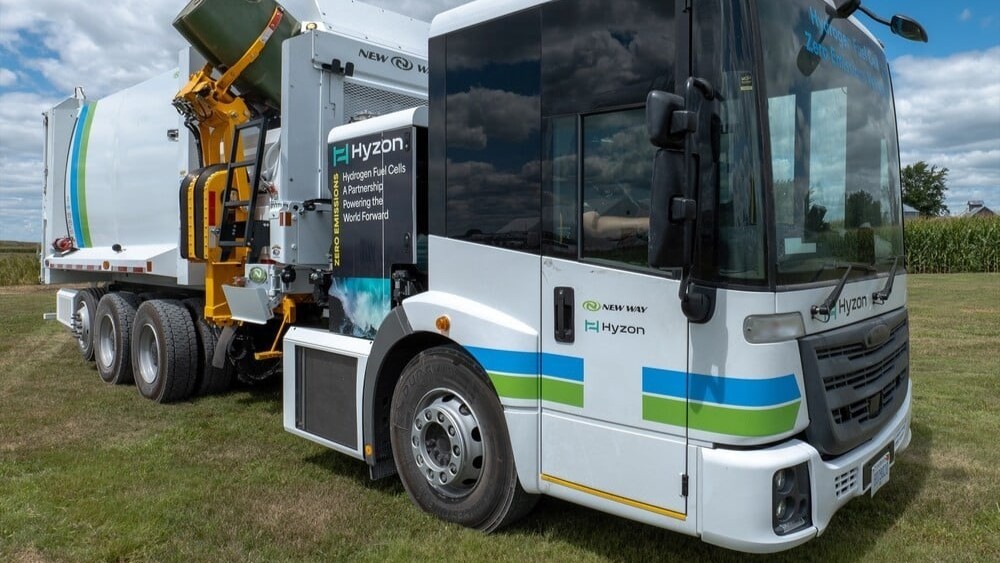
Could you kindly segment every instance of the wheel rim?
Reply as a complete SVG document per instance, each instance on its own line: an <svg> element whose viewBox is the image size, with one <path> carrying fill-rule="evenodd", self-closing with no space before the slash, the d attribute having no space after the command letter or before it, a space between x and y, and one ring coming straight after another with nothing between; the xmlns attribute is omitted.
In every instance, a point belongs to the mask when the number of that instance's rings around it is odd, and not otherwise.
<svg viewBox="0 0 1000 563"><path fill-rule="evenodd" d="M436 389L425 395L418 404L411 427L411 446L414 462L421 473L435 490L450 498L461 498L471 493L478 483L482 475L484 455L484 448L478 419L468 402L452 391L445 389Z"/></svg>
<svg viewBox="0 0 1000 563"><path fill-rule="evenodd" d="M98 353L98 357L102 367L109 368L113 365L116 354L116 344L114 320L108 315L104 315L98 321L97 339Z"/></svg>
<svg viewBox="0 0 1000 563"><path fill-rule="evenodd" d="M137 345L138 355L138 365L140 377L148 384L154 383L158 375L158 338L155 331L152 326L148 324L144 324L141 328L139 338Z"/></svg>
<svg viewBox="0 0 1000 563"><path fill-rule="evenodd" d="M91 340L91 314L88 305L82 302L80 306L77 310L77 314L79 321L79 334L78 343L81 350L86 350L90 344Z"/></svg>

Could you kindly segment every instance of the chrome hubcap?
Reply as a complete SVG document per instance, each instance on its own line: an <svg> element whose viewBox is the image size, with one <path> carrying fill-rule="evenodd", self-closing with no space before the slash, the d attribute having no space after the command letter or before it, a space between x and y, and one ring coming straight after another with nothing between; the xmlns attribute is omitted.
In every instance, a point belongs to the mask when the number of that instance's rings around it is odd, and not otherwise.
<svg viewBox="0 0 1000 563"><path fill-rule="evenodd" d="M98 348L98 358L103 368L109 368L113 365L116 352L116 345L114 320L110 316L106 315L98 320L97 342Z"/></svg>
<svg viewBox="0 0 1000 563"><path fill-rule="evenodd" d="M158 372L158 338L152 326L145 324L141 328L137 345L138 355L138 365L140 377L148 384L154 383L157 378Z"/></svg>
<svg viewBox="0 0 1000 563"><path fill-rule="evenodd" d="M86 303L81 303L76 312L78 323L79 332L78 341L81 350L86 349L91 341L91 313Z"/></svg>
<svg viewBox="0 0 1000 563"><path fill-rule="evenodd" d="M484 447L477 417L470 407L468 402L458 395L446 389L437 389L424 396L418 404L411 429L411 448L416 465L432 487L448 497L459 498L466 496L474 489L482 475L484 455Z"/></svg>

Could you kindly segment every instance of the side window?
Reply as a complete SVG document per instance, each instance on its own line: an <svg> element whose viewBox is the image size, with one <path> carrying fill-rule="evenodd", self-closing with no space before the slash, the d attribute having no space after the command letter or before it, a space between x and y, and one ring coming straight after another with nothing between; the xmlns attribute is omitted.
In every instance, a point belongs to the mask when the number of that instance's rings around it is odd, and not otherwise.
<svg viewBox="0 0 1000 563"><path fill-rule="evenodd" d="M645 126L645 110L641 107L619 111L585 116L582 120L583 203L580 220L583 243L581 257L612 262L635 267L648 267L648 244L650 185L655 148L649 142Z"/></svg>
<svg viewBox="0 0 1000 563"><path fill-rule="evenodd" d="M675 0L617 0L610 2L595 0L559 0L542 6L543 37L542 41L543 91L543 113L548 116L586 113L601 109L621 107L644 102L648 92L653 89L673 91L677 36L675 32Z"/></svg>
<svg viewBox="0 0 1000 563"><path fill-rule="evenodd" d="M648 268L648 225L651 175L655 148L648 142L643 105L650 90L674 91L677 50L676 18L680 3L670 0L617 0L611 3L594 0L558 0L543 4L541 48L541 109L544 127L543 157L542 232L546 255L574 260L588 259L631 268Z"/></svg>
<svg viewBox="0 0 1000 563"><path fill-rule="evenodd" d="M548 119L545 123L545 151L543 165L543 202L542 206L543 226L543 239L546 254L571 259L578 258L579 181L578 166L578 117L574 115Z"/></svg>
<svg viewBox="0 0 1000 563"><path fill-rule="evenodd" d="M453 238L530 252L539 252L541 228L540 206L541 160L540 12L536 8L456 32L447 37L446 74L446 234Z"/></svg>

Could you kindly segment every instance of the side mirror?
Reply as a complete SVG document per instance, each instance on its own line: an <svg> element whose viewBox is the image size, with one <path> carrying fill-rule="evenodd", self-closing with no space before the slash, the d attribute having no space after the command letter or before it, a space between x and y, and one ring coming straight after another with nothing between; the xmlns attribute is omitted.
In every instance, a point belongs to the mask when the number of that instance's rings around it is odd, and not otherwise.
<svg viewBox="0 0 1000 563"><path fill-rule="evenodd" d="M929 39L927 32L920 23L906 16L900 15L896 15L892 18L890 27L893 33L909 40L927 43Z"/></svg>
<svg viewBox="0 0 1000 563"><path fill-rule="evenodd" d="M682 218L676 219L672 216L678 207L677 202L685 202L684 197L685 160L683 152L661 148L656 154L654 161L651 188L648 246L648 255L649 265L654 268L683 268L689 266L691 243L688 239L689 223Z"/></svg>
<svg viewBox="0 0 1000 563"><path fill-rule="evenodd" d="M647 95L646 112L646 121L650 142L655 146L661 148L673 147L678 148L683 141L683 131L677 132L673 126L675 113L683 112L685 108L684 99L678 95L658 90L653 90Z"/></svg>

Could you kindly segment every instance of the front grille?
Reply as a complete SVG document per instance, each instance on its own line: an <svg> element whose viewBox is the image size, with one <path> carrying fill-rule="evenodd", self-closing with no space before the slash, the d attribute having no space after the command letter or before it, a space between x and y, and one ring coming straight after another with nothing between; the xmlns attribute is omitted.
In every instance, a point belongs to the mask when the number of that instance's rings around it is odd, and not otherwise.
<svg viewBox="0 0 1000 563"><path fill-rule="evenodd" d="M811 423L805 434L809 442L826 456L843 454L871 437L889 421L902 404L908 379L909 349L908 317L905 308L895 312L839 329L800 339L800 351L803 363L805 386ZM884 342L872 343L872 335L885 334L887 328L888 337Z"/></svg>
<svg viewBox="0 0 1000 563"><path fill-rule="evenodd" d="M836 477L834 485L836 498L840 499L854 490L857 484L859 471L856 467Z"/></svg>
<svg viewBox="0 0 1000 563"><path fill-rule="evenodd" d="M824 379L824 384L827 391L849 386L856 389L861 389L882 378L889 372L893 370L903 354L907 353L907 347L903 346L896 349L894 354L873 365L856 371L828 377ZM907 324L903 323L897 327L888 341L879 346L869 350L865 350L865 345L861 343L845 347L817 351L817 358L821 361L840 357L852 361L873 356L877 354L897 340L898 333L907 329Z"/></svg>
<svg viewBox="0 0 1000 563"><path fill-rule="evenodd" d="M834 421L838 424L843 424L853 420L863 423L867 422L870 417L870 404L868 399L864 399L832 411ZM880 405L876 412L881 413L887 405L891 405L895 398L895 394L898 388L901 387L904 380L904 375L899 375L884 388L880 392Z"/></svg>

